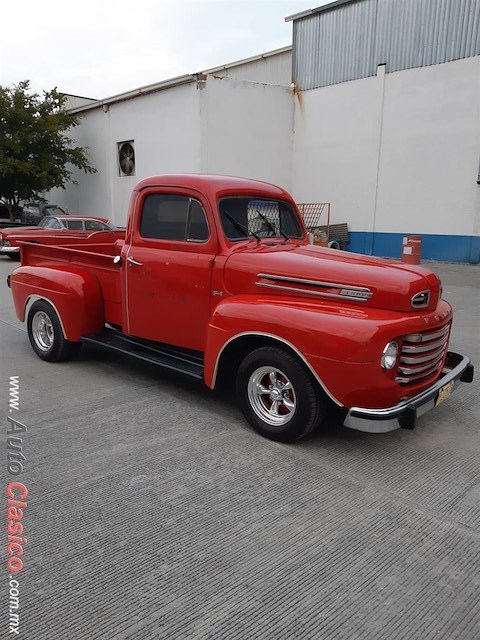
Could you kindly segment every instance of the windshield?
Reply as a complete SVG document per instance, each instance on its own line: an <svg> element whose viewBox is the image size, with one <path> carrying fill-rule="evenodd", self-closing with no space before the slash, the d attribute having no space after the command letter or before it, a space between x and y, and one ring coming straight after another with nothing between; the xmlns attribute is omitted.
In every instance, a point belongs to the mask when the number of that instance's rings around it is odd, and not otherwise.
<svg viewBox="0 0 480 640"><path fill-rule="evenodd" d="M267 238L303 238L303 231L296 214L288 202L244 196L222 198L219 202L220 216L224 232L227 238L232 241L238 241L252 236L258 239Z"/></svg>
<svg viewBox="0 0 480 640"><path fill-rule="evenodd" d="M44 215L65 215L65 211L62 208L55 205L49 205L45 207L44 211Z"/></svg>
<svg viewBox="0 0 480 640"><path fill-rule="evenodd" d="M39 206L37 205L27 205L23 208L23 212L25 213L34 214L38 215L40 210Z"/></svg>

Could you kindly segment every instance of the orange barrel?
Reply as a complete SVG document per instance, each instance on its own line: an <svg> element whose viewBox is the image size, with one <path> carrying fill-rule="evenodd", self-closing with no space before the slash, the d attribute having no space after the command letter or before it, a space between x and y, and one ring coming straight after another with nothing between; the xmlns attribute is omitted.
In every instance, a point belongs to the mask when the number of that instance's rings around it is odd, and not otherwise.
<svg viewBox="0 0 480 640"><path fill-rule="evenodd" d="M409 264L420 264L421 256L422 239L421 236L404 236L403 239L401 262Z"/></svg>

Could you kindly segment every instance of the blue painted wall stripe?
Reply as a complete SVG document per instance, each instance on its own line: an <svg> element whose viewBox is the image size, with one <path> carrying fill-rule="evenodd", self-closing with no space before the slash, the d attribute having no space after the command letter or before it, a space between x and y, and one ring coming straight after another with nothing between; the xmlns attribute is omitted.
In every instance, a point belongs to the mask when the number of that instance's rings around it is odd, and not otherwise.
<svg viewBox="0 0 480 640"><path fill-rule="evenodd" d="M425 234L414 234L407 235L422 235L422 249L421 258L428 259L455 262L461 262L480 263L480 236L468 236ZM384 257L400 258L402 249L403 237L408 234L394 233L349 232L349 240L348 251Z"/></svg>

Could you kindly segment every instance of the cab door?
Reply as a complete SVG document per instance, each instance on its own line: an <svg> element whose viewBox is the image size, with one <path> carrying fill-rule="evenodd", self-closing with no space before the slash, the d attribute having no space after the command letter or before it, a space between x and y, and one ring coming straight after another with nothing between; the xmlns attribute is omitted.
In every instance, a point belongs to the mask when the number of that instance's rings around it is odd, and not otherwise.
<svg viewBox="0 0 480 640"><path fill-rule="evenodd" d="M126 245L122 253L125 261L126 285L127 332L133 336L200 351L204 350L207 328L210 317L212 268L217 246L212 217L208 209L208 203L196 192L167 188L160 190L156 188L143 193L138 204L140 215L136 216L130 236L130 244Z"/></svg>

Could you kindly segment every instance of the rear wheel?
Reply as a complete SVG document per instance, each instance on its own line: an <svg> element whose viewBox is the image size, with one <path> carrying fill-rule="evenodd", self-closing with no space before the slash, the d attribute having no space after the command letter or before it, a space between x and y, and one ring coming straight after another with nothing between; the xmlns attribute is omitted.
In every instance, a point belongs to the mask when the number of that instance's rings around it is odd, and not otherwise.
<svg viewBox="0 0 480 640"><path fill-rule="evenodd" d="M340 250L342 249L340 241L336 239L333 239L328 242L328 247L336 250Z"/></svg>
<svg viewBox="0 0 480 640"><path fill-rule="evenodd" d="M18 253L7 253L8 258L14 261L19 261L20 259L20 254Z"/></svg>
<svg viewBox="0 0 480 640"><path fill-rule="evenodd" d="M81 344L80 342L72 342L65 339L59 318L55 310L51 304L44 300L38 300L30 308L27 322L29 339L32 347L35 352L41 359L52 362L56 362L67 359L79 351Z"/></svg>
<svg viewBox="0 0 480 640"><path fill-rule="evenodd" d="M325 412L325 401L315 381L302 362L290 353L278 347L261 347L248 355L242 362L238 370L236 387L238 400L246 418L253 428L264 437L281 442L293 442L306 436L320 424Z"/></svg>

